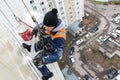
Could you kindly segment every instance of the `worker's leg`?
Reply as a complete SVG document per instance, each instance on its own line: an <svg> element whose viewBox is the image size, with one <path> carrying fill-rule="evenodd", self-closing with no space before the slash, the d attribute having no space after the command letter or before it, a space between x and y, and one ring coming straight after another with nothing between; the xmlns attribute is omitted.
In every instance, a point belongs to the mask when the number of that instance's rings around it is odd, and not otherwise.
<svg viewBox="0 0 120 80"><path fill-rule="evenodd" d="M31 50L31 45L29 45L25 43L23 43L22 46L30 52Z"/></svg>
<svg viewBox="0 0 120 80"><path fill-rule="evenodd" d="M50 71L44 63L41 67L38 67L38 68L41 72L43 76L42 78L43 80L47 80L53 76L53 73L51 72Z"/></svg>
<svg viewBox="0 0 120 80"><path fill-rule="evenodd" d="M61 49L59 49L50 54L42 58L43 63L46 64L52 63L58 61L62 56L63 50Z"/></svg>
<svg viewBox="0 0 120 80"><path fill-rule="evenodd" d="M35 50L36 52L42 49L43 48L40 41L38 41L38 42L34 44ZM28 50L30 53L31 49L31 45L29 45L25 43L22 44L24 48Z"/></svg>

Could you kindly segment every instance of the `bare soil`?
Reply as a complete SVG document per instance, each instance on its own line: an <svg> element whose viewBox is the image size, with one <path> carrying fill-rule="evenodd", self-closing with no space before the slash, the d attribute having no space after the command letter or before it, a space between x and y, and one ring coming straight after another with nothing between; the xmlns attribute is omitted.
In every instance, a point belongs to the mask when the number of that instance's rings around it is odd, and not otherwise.
<svg viewBox="0 0 120 80"><path fill-rule="evenodd" d="M61 71L64 67L65 69L65 67L68 63L68 55L70 46L67 45L71 43L70 42L75 38L68 32L67 31L65 43L63 56L61 60L58 61L59 67L60 65Z"/></svg>
<svg viewBox="0 0 120 80"><path fill-rule="evenodd" d="M120 69L120 59L117 55L113 56L115 57L109 58L105 55L102 54L104 53L100 53L102 52L91 50L93 51L86 51L84 54L87 61L92 63L95 64L99 64L106 70L112 67L114 67L118 69ZM97 65L92 65L95 66Z"/></svg>

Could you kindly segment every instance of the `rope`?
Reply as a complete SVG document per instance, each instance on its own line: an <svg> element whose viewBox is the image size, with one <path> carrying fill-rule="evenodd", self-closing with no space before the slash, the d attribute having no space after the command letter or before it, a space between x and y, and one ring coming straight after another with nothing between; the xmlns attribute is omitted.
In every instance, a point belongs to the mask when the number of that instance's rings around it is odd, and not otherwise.
<svg viewBox="0 0 120 80"><path fill-rule="evenodd" d="M22 2L29 13L33 21L37 26L38 24L38 23L34 16L33 17L29 10L24 1L22 0ZM39 35L40 33L40 31L38 30Z"/></svg>
<svg viewBox="0 0 120 80"><path fill-rule="evenodd" d="M31 28L34 28L23 21L18 17L17 17L11 8L6 1L7 0L4 0L5 3L13 15L15 19L18 23L22 23Z"/></svg>
<svg viewBox="0 0 120 80"><path fill-rule="evenodd" d="M22 0L22 2L29 13L34 23L38 24L38 23L34 16L31 14L24 1Z"/></svg>
<svg viewBox="0 0 120 80"><path fill-rule="evenodd" d="M18 17L15 15L14 16L16 20L16 21L20 22L33 29L33 27L29 25L22 20Z"/></svg>
<svg viewBox="0 0 120 80"><path fill-rule="evenodd" d="M19 24L22 23L27 26L31 28L32 29L34 28L23 21L18 17L17 17L11 8L6 1L7 0L4 0L5 3L11 12L15 19ZM27 33L25 34L28 40L30 40L30 37L27 36Z"/></svg>

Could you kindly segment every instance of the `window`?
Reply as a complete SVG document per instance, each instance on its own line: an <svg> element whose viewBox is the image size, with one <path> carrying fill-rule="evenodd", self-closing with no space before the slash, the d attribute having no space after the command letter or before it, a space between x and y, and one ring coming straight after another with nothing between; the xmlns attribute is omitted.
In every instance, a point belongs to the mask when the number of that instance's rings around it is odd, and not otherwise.
<svg viewBox="0 0 120 80"><path fill-rule="evenodd" d="M63 12L60 14L63 15L65 13Z"/></svg>
<svg viewBox="0 0 120 80"><path fill-rule="evenodd" d="M60 7L60 10L63 10L63 7Z"/></svg>
<svg viewBox="0 0 120 80"><path fill-rule="evenodd" d="M62 19L65 19L65 17L62 17Z"/></svg>
<svg viewBox="0 0 120 80"><path fill-rule="evenodd" d="M69 14L72 14L72 12L69 12Z"/></svg>
<svg viewBox="0 0 120 80"><path fill-rule="evenodd" d="M33 4L34 2L34 0L30 0L30 4Z"/></svg>
<svg viewBox="0 0 120 80"><path fill-rule="evenodd" d="M35 7L34 5L33 10L36 11L37 9L36 5Z"/></svg>
<svg viewBox="0 0 120 80"><path fill-rule="evenodd" d="M46 8L41 9L44 11L46 11Z"/></svg>
<svg viewBox="0 0 120 80"><path fill-rule="evenodd" d="M59 2L59 4L62 4L62 2Z"/></svg>
<svg viewBox="0 0 120 80"><path fill-rule="evenodd" d="M52 5L51 1L49 4L49 7L53 6Z"/></svg>
<svg viewBox="0 0 120 80"><path fill-rule="evenodd" d="M80 2L75 3L78 5L79 3Z"/></svg>
<svg viewBox="0 0 120 80"><path fill-rule="evenodd" d="M44 5L44 2L41 2L40 5Z"/></svg>
<svg viewBox="0 0 120 80"><path fill-rule="evenodd" d="M71 9L71 7L68 8Z"/></svg>

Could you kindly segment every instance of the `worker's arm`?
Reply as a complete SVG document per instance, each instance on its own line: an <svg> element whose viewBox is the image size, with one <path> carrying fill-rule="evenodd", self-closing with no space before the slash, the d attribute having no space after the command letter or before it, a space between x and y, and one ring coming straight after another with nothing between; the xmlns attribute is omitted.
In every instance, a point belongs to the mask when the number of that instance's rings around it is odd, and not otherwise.
<svg viewBox="0 0 120 80"><path fill-rule="evenodd" d="M62 38L57 38L53 40L52 41L51 43L54 49L54 51L48 55L44 57L43 58L43 63L48 64L48 63L52 63L58 61L62 56L63 51L64 47L64 39Z"/></svg>
<svg viewBox="0 0 120 80"><path fill-rule="evenodd" d="M43 28L43 24L41 24L43 23L39 24L33 28L31 35L31 38L34 34L36 38L38 31L38 30Z"/></svg>

